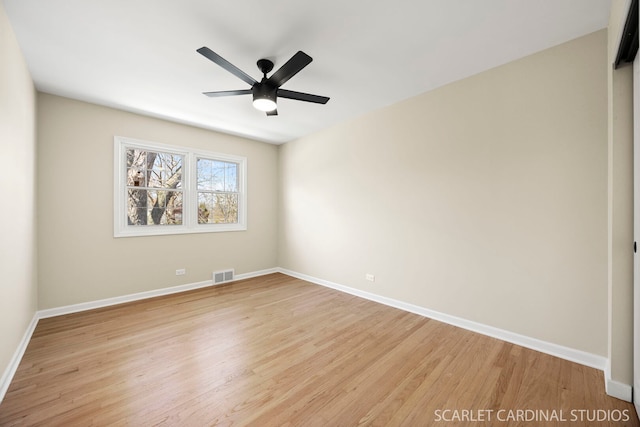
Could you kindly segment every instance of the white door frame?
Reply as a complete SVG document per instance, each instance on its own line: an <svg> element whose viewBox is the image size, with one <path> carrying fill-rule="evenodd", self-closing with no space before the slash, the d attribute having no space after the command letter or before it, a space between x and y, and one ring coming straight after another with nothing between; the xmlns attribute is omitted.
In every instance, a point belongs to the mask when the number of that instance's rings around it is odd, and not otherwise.
<svg viewBox="0 0 640 427"><path fill-rule="evenodd" d="M636 408L636 412L640 414L640 121L637 117L640 110L640 55L637 55L633 64L633 107L634 111L633 115L634 145L634 212L634 270L633 299L634 309L633 329L634 341L633 348L634 352L633 357L633 402Z"/></svg>

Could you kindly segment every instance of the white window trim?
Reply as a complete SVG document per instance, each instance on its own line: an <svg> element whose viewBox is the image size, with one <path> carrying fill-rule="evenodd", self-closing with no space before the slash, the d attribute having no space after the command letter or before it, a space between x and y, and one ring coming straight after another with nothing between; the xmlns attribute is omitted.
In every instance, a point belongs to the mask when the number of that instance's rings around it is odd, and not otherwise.
<svg viewBox="0 0 640 427"><path fill-rule="evenodd" d="M127 237L200 233L238 231L243 231L247 229L247 159L244 157L152 142L126 137L114 136L114 237ZM183 223L179 225L161 225L129 226L127 219L126 162L126 147L134 147L170 153L184 156L182 190L183 188ZM239 167L239 199L238 224L198 224L197 218L196 173L195 163L197 158L207 158L237 163Z"/></svg>

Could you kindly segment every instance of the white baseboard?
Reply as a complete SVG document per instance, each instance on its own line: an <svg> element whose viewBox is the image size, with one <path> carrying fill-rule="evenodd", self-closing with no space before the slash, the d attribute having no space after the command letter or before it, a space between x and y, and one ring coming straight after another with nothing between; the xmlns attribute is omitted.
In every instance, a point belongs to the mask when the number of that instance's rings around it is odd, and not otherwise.
<svg viewBox="0 0 640 427"><path fill-rule="evenodd" d="M109 298L88 302L69 305L50 309L40 310L38 313L39 318L46 318L69 314L121 304L161 296L197 289L213 285L212 280L206 281L159 289Z"/></svg>
<svg viewBox="0 0 640 427"><path fill-rule="evenodd" d="M155 297L161 296L198 289L214 285L212 280L205 281L170 287L110 298L49 309L41 310L37 313L40 318L45 318L95 309L124 303L137 301ZM235 275L234 281L247 279L277 272L276 268ZM232 282L224 282L226 284Z"/></svg>
<svg viewBox="0 0 640 427"><path fill-rule="evenodd" d="M611 376L611 369L610 364L611 363L607 362L605 370L605 385L606 393L611 396L628 402L632 402L633 396L632 390L633 390L632 386L627 384L622 383L612 379Z"/></svg>
<svg viewBox="0 0 640 427"><path fill-rule="evenodd" d="M16 372L32 336L39 319L38 314L36 311L27 329L14 354L0 379L0 403L4 399L5 395Z"/></svg>
<svg viewBox="0 0 640 427"><path fill-rule="evenodd" d="M454 316L432 310L375 294L349 287L282 268L277 270L284 274L360 297L406 311L485 335L574 362L601 370L606 368L608 359L602 356L597 355L540 340Z"/></svg>
<svg viewBox="0 0 640 427"><path fill-rule="evenodd" d="M279 272L279 268L269 268L271 269L266 269L248 273L239 274L235 275L234 281L235 280L236 281L262 276Z"/></svg>

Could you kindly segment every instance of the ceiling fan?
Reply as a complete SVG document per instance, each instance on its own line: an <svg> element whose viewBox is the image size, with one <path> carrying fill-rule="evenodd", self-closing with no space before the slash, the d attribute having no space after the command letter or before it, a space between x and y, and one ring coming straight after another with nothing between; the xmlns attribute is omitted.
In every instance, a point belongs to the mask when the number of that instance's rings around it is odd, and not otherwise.
<svg viewBox="0 0 640 427"><path fill-rule="evenodd" d="M250 89L208 92L202 94L212 97L243 95L253 94L253 106L258 110L265 111L267 116L277 116L277 97L322 104L326 104L330 98L280 88L281 86L310 63L313 59L304 52L299 51L267 79L267 74L273 69L274 63L267 59L261 59L257 61L257 65L264 77L259 82L208 48L202 47L196 51L252 86Z"/></svg>

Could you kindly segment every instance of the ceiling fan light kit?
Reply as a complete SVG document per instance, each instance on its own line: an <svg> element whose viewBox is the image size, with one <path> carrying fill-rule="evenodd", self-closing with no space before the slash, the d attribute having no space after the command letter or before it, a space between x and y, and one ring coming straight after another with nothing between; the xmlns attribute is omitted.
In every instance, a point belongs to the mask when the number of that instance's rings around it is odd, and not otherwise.
<svg viewBox="0 0 640 427"><path fill-rule="evenodd" d="M257 109L261 111L267 112L275 110L277 108L277 104L275 100L268 97L261 97L258 95L254 94L253 106Z"/></svg>
<svg viewBox="0 0 640 427"><path fill-rule="evenodd" d="M266 112L267 116L277 116L277 97L322 104L326 104L330 98L322 96L287 90L280 88L283 84L309 64L313 59L300 50L279 69L268 78L267 74L273 69L274 63L267 59L261 59L257 61L258 67L263 74L263 79L259 82L208 48L202 47L196 51L247 83L251 85L251 89L208 92L203 93L209 97L230 96L252 94L253 98L253 105L256 109Z"/></svg>

